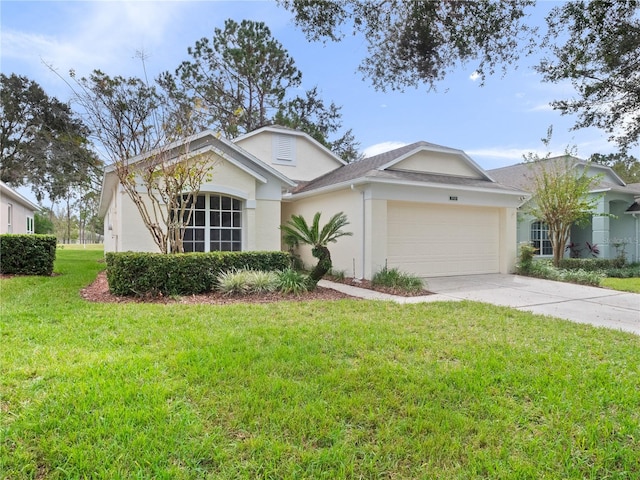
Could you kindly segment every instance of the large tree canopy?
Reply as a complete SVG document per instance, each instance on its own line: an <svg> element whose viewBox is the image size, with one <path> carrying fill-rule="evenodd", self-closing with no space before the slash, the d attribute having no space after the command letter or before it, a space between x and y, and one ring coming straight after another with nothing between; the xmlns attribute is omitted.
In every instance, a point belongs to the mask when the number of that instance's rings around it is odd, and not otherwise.
<svg viewBox="0 0 640 480"><path fill-rule="evenodd" d="M157 81L175 100L191 105L197 105L197 119L201 128L213 128L231 138L267 125L277 123L304 131L348 161L357 158L357 145L350 130L337 139L329 138L341 129L341 119L340 108L332 103L327 106L319 96L317 88L312 88L303 96L292 96L291 92L301 85L302 74L297 68L294 61L280 42L273 38L270 30L264 23L245 20L239 23L230 19L225 22L224 30L216 27L212 39L202 38L187 50L192 60L184 61L174 73L164 72Z"/></svg>
<svg viewBox="0 0 640 480"><path fill-rule="evenodd" d="M606 130L624 151L640 141L640 2L636 0L620 0L598 1L570 0L553 9L547 18L547 32L540 32L529 18L536 4L535 0L431 1L377 0L278 0L293 13L295 21L312 40L340 40L347 29L364 35L368 44L368 54L359 68L377 89L397 89L424 84L431 90L449 73L462 65L473 67L482 80L499 70L504 72L518 64L523 55L543 52L543 58L537 68L545 80L551 82L570 81L576 90L575 98L557 100L551 105L562 112L578 114L576 128L593 126Z"/></svg>
<svg viewBox="0 0 640 480"><path fill-rule="evenodd" d="M360 69L378 89L401 89L423 83L432 88L451 71L462 64L474 62L473 67L483 80L498 69L503 69L517 60L521 49L530 47L532 28L526 24L526 7L535 4L533 0L476 1L339 0L334 1L280 0L281 4L294 13L294 20L312 40L338 40L343 37L345 29L351 28L354 33L365 34L369 56L363 60Z"/></svg>
<svg viewBox="0 0 640 480"><path fill-rule="evenodd" d="M554 101L552 106L565 114L578 114L577 128L594 126L604 130L625 150L631 145L637 144L640 138L640 3L636 0L602 1L587 2L573 0L553 9L547 19L549 28L546 40L550 50L537 68L545 80L551 82L570 81L578 94L575 98Z"/></svg>
<svg viewBox="0 0 640 480"><path fill-rule="evenodd" d="M24 76L0 74L0 180L15 186L30 185L39 202L48 197L53 203L66 196L71 188L94 189L99 188L99 176L102 168L102 164L90 147L88 139L89 130L71 111L69 106L46 94L40 85Z"/></svg>

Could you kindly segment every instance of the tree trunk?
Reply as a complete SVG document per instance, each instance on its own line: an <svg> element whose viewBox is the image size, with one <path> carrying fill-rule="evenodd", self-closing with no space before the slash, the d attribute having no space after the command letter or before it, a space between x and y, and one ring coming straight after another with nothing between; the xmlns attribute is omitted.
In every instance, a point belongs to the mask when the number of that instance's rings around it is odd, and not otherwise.
<svg viewBox="0 0 640 480"><path fill-rule="evenodd" d="M320 279L332 269L332 263L330 253L328 248L324 246L316 246L312 249L312 253L314 257L318 258L318 263L311 272L309 277L314 287Z"/></svg>

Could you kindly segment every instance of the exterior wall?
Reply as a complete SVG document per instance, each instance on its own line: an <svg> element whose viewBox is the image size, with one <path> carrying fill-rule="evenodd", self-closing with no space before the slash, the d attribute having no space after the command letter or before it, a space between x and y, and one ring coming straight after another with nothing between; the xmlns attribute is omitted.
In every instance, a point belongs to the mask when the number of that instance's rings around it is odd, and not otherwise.
<svg viewBox="0 0 640 480"><path fill-rule="evenodd" d="M279 228L281 224L281 202L273 200L261 200L257 202L255 210L255 216L252 220L248 219L249 230L255 233L252 245L248 245L247 250L268 251L274 251L281 250L281 234ZM253 229L250 228L253 224Z"/></svg>
<svg viewBox="0 0 640 480"><path fill-rule="evenodd" d="M229 162L222 160L214 168L211 178L201 186L201 193L218 193L235 197L243 200L243 250L280 250L279 226L280 212L279 202L280 190L279 186L269 188L265 187L261 188L256 187L257 180L248 173ZM121 187L116 187L105 217L105 251L129 251L158 252L158 248L140 217L137 207ZM277 191L277 200L268 197L274 197Z"/></svg>
<svg viewBox="0 0 640 480"><path fill-rule="evenodd" d="M34 211L18 201L3 196L0 200L0 234L10 233L17 234L27 234L27 218L31 218L33 222ZM9 205L11 205L11 225L9 225Z"/></svg>
<svg viewBox="0 0 640 480"><path fill-rule="evenodd" d="M500 273L511 273L515 272L518 252L517 251L517 208L504 208L500 210L500 248L499 252L500 258Z"/></svg>
<svg viewBox="0 0 640 480"><path fill-rule="evenodd" d="M352 232L353 236L344 236L338 239L336 243L329 244L329 249L332 257L333 269L337 271L344 271L347 276L362 277L361 273L363 269L362 256L363 228L362 193L356 190L343 190L338 192L300 200L293 202L283 203L282 214L282 223L286 223L293 215L301 215L310 223L316 212L321 211L320 226L324 225L335 213L344 212L349 222L344 230ZM300 246L297 251L306 267L314 266L317 260L313 257L309 246Z"/></svg>
<svg viewBox="0 0 640 480"><path fill-rule="evenodd" d="M34 211L34 205L29 205L27 201L22 199L20 195L8 187L3 183L0 187L0 234L10 233L17 234L27 234L27 218L31 218L31 223L33 226ZM9 218L9 206L11 206L11 218Z"/></svg>
<svg viewBox="0 0 640 480"><path fill-rule="evenodd" d="M302 135L284 132L273 132L268 130L242 139L234 142L239 146L291 179L303 181L309 181L333 170L340 166L336 159ZM295 161L290 164L279 163L274 161L273 136L284 135L294 138L295 148Z"/></svg>
<svg viewBox="0 0 640 480"><path fill-rule="evenodd" d="M450 154L435 152L420 151L406 159L392 166L390 170L404 170L433 173L461 176L481 179L483 177L473 168L459 156Z"/></svg>

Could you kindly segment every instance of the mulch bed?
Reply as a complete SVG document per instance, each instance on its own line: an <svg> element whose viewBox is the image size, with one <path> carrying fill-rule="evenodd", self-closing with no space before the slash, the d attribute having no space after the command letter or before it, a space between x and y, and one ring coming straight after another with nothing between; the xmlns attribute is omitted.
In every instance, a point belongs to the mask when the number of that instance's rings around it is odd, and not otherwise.
<svg viewBox="0 0 640 480"><path fill-rule="evenodd" d="M203 304L222 305L238 303L271 303L281 301L307 301L312 300L333 301L352 297L343 293L330 289L318 287L314 290L300 295L284 294L278 292L258 294L236 295L226 295L216 292L194 295L188 295L176 297L155 296L137 297L122 297L113 295L109 292L106 274L103 270L91 285L81 290L81 297L89 301L107 303L149 303L172 304Z"/></svg>

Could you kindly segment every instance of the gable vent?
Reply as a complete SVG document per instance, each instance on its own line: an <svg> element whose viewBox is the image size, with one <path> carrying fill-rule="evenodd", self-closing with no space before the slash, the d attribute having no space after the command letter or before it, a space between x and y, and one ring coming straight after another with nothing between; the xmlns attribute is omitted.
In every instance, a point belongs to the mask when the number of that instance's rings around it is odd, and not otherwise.
<svg viewBox="0 0 640 480"><path fill-rule="evenodd" d="M295 164L295 137L288 135L274 135L273 140L273 162L280 164Z"/></svg>

